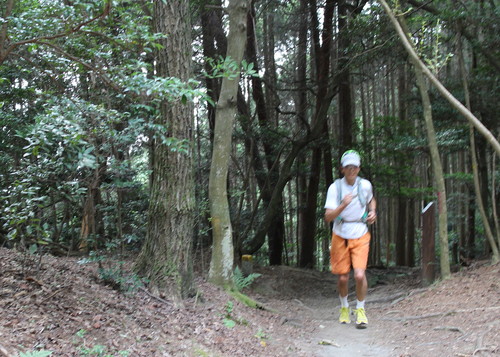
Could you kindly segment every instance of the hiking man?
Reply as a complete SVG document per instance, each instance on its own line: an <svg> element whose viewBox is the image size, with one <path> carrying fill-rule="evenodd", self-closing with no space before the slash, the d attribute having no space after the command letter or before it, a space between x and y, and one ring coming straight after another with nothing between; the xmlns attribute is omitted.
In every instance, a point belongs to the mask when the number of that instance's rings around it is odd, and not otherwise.
<svg viewBox="0 0 500 357"><path fill-rule="evenodd" d="M328 190L325 206L325 220L329 223L334 221L330 253L331 271L338 276L338 291L341 304L339 323L351 323L348 299L348 284L351 265L354 270L354 277L356 284L356 293L357 301L354 313L356 317L356 327L361 328L366 328L368 321L364 307L368 286L365 272L368 260L370 236L367 225L376 222L376 202L373 196L373 189L370 181L358 177L361 162L359 154L353 150L348 150L341 156L341 171L344 177L331 184Z"/></svg>

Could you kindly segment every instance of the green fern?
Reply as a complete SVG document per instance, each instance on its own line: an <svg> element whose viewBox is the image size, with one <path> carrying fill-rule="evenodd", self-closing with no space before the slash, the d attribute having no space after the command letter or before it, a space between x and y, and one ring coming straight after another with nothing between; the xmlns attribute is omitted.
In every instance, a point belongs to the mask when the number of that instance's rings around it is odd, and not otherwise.
<svg viewBox="0 0 500 357"><path fill-rule="evenodd" d="M236 267L233 274L233 281L235 288L237 291L241 291L245 288L251 285L255 279L261 276L261 274L255 273L249 274L248 276L244 276L242 272L239 267Z"/></svg>
<svg viewBox="0 0 500 357"><path fill-rule="evenodd" d="M39 350L41 351L25 352L26 353L20 352L19 357L46 357L51 355L52 353L51 351Z"/></svg>

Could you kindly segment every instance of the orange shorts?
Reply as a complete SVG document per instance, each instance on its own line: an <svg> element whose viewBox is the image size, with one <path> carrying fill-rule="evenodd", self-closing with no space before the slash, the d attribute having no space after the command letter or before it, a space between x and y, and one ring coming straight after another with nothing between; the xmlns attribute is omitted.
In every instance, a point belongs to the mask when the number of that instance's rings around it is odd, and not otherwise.
<svg viewBox="0 0 500 357"><path fill-rule="evenodd" d="M370 232L357 239L344 239L333 233L330 251L331 272L334 274L346 274L350 272L351 266L355 269L366 269L368 260L370 238L371 238Z"/></svg>

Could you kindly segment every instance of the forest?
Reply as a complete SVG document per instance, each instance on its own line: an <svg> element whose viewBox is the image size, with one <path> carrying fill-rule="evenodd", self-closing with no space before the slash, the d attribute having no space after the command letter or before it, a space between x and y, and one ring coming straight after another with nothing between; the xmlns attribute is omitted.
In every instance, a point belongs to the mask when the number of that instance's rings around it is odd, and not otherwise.
<svg viewBox="0 0 500 357"><path fill-rule="evenodd" d="M500 3L490 0L2 0L0 12L0 356L231 356L353 356L366 347L372 355L406 357L494 355L498 354L500 229L498 206L500 202L499 137ZM347 150L356 150L361 156L360 176L371 181L377 204L377 221L370 226L369 299L370 326L364 334L337 323L335 276L330 271L331 226L325 222L326 192L340 173L340 156ZM436 282L423 287L421 271L434 268ZM432 261L423 263L424 249L433 253ZM436 246L425 243L431 235Z"/></svg>
<svg viewBox="0 0 500 357"><path fill-rule="evenodd" d="M126 0L5 0L0 6L0 246L42 255L102 257L119 254L135 256L134 272L151 286L182 298L193 294L193 264L204 266L203 274L218 285L228 284L243 255L251 255L255 265L282 265L328 271L330 230L323 218L327 187L339 176L339 157L346 149L355 149L362 155L361 176L372 181L378 204L378 220L371 228L370 266L420 266L422 244L422 209L436 201L436 254L441 275L446 278L452 266L466 265L478 258L499 262L500 231L497 206L500 201L499 139L499 8L497 0L387 1L351 0L229 0L130 1Z"/></svg>

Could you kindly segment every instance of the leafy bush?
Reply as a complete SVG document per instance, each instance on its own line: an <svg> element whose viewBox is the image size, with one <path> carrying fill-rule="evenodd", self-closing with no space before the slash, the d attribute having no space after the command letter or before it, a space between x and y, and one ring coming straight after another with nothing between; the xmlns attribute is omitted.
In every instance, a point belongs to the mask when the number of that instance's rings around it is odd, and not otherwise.
<svg viewBox="0 0 500 357"><path fill-rule="evenodd" d="M80 203L82 196L86 193L86 189L82 184L83 179L89 174L87 169L95 167L96 161L92 152L93 148L84 138L84 131L76 120L77 116L74 112L74 108L63 101L51 103L50 109L35 118L36 122L22 138L26 144L23 149L24 153L18 169L12 172L10 183L1 193L1 198L6 201L0 214L7 238L11 240L22 240L27 244L35 242L43 244L59 238L61 232L56 226L45 223L54 219L54 210L61 209L67 209ZM66 216L71 216L68 211Z"/></svg>

